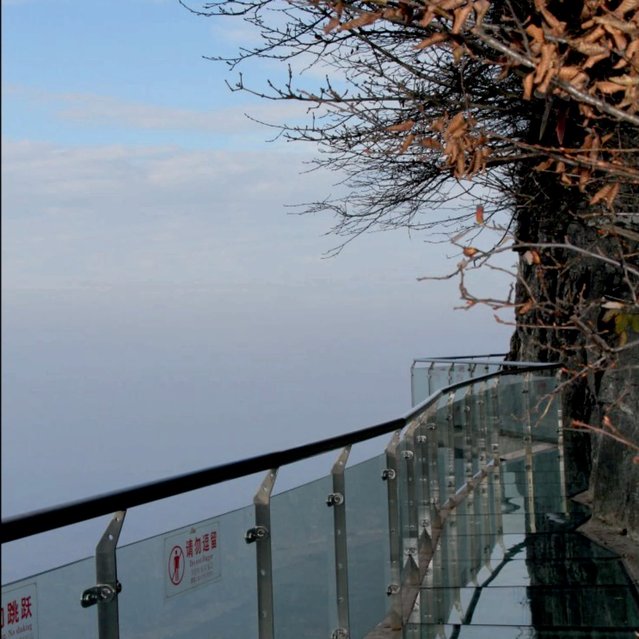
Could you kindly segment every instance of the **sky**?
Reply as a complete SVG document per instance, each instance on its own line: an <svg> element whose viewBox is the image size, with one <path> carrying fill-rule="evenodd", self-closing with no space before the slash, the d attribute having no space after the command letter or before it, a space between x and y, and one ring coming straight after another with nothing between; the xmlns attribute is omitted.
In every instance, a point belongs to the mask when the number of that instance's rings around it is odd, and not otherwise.
<svg viewBox="0 0 639 639"><path fill-rule="evenodd" d="M448 273L460 258L453 246L427 244L423 238L400 231L362 235L334 259L325 256L336 244L329 217L297 215L294 205L339 193L338 174L307 171L315 149L271 140L273 132L245 117L277 122L300 115L294 105L261 101L227 89L234 79L225 66L203 58L234 50L252 36L240 24L195 16L170 0L4 0L2 4L2 516L9 516L196 469L294 446L397 417L410 407L410 366L414 357L507 351L510 331L483 309L455 310L461 303L455 281L417 281L418 276ZM3 547L3 582L91 553L107 519L86 526ZM127 541L204 519L203 501L214 514L249 503L259 477L226 488L144 509L125 528ZM281 487L328 472L332 460L316 460L282 475ZM244 73L259 82L283 72L274 63L256 62ZM488 272L480 282L493 292L505 290L508 282ZM379 442L353 452L362 459L383 449Z"/></svg>

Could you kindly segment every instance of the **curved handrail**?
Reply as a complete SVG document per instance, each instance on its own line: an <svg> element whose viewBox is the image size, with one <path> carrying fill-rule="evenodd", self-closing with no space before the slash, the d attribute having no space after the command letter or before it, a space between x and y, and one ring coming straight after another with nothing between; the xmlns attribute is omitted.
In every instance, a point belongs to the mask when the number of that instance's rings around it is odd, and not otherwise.
<svg viewBox="0 0 639 639"><path fill-rule="evenodd" d="M80 500L3 519L0 534L0 543L6 543L80 522L104 515L142 505L266 470L283 466L402 429L413 419L433 404L442 396L459 388L504 375L556 369L559 364L542 364L519 368L515 371L505 369L452 384L437 391L421 403L399 418L340 435L291 448L199 470Z"/></svg>

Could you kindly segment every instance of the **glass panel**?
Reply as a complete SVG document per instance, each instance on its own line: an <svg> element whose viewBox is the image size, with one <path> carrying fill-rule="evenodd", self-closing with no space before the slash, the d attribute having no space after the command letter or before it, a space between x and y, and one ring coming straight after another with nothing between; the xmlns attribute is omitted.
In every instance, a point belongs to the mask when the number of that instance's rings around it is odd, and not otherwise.
<svg viewBox="0 0 639 639"><path fill-rule="evenodd" d="M471 366L467 363L456 363L450 365L449 376L449 384L453 384L464 381L471 378Z"/></svg>
<svg viewBox="0 0 639 639"><path fill-rule="evenodd" d="M557 395L553 394L556 388L556 378L553 376L536 376L531 379L529 384L530 390L530 397L532 432L533 440L538 441L557 442L558 438L558 421L559 399Z"/></svg>
<svg viewBox="0 0 639 639"><path fill-rule="evenodd" d="M140 637L158 637L176 639L188 639L199 636L214 636L223 639L235 639L239 636L257 636L257 597L255 544L247 544L244 539L245 532L254 525L254 507L249 506L220 516L119 548L117 552L118 576L123 586L119 601L121 636L129 638Z"/></svg>
<svg viewBox="0 0 639 639"><path fill-rule="evenodd" d="M323 478L274 496L271 502L271 533L273 573L274 614L275 636L279 639L314 639L320 637L330 637L337 626L336 586L333 532L333 513L326 503L328 495L332 493L332 481L330 477ZM245 632L241 636L251 636Z"/></svg>
<svg viewBox="0 0 639 639"><path fill-rule="evenodd" d="M429 395L447 386L451 383L450 376L449 364L445 364L443 365L436 365L429 369Z"/></svg>
<svg viewBox="0 0 639 639"><path fill-rule="evenodd" d="M70 637L97 638L97 606L85 609L81 608L80 599L84 590L95 585L95 558L88 558L83 560L15 582L2 586L2 639L13 637L25 639L66 639Z"/></svg>
<svg viewBox="0 0 639 639"><path fill-rule="evenodd" d="M519 449L525 433L526 422L525 418L526 412L525 408L524 385L521 376L508 375L500 377L497 389L497 408L500 424L500 452L507 453L514 449Z"/></svg>
<svg viewBox="0 0 639 639"><path fill-rule="evenodd" d="M389 559L388 505L387 488L381 477L386 463L384 454L367 461L345 469L348 553L350 635L354 639L360 639L386 616L390 602L385 590L391 582Z"/></svg>
<svg viewBox="0 0 639 639"><path fill-rule="evenodd" d="M416 366L411 369L411 390L412 406L415 406L426 400L430 396L429 375L429 367Z"/></svg>

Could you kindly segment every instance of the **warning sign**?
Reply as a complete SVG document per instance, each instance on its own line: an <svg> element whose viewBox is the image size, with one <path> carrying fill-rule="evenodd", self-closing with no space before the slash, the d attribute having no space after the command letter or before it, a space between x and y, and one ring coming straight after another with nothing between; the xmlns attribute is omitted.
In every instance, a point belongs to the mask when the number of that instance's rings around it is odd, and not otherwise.
<svg viewBox="0 0 639 639"><path fill-rule="evenodd" d="M1 616L1 639L37 639L38 635L37 622L37 596L36 584L33 583L2 591Z"/></svg>
<svg viewBox="0 0 639 639"><path fill-rule="evenodd" d="M168 534L164 540L164 553L166 596L169 597L212 581L221 577L221 571L219 547L218 524L217 520L209 520L175 533Z"/></svg>

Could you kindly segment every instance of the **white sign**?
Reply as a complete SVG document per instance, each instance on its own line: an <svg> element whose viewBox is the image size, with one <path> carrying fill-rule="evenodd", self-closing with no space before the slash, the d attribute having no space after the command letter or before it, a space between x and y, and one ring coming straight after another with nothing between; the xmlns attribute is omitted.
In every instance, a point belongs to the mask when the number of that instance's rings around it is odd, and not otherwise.
<svg viewBox="0 0 639 639"><path fill-rule="evenodd" d="M165 576L166 596L169 597L212 581L221 577L218 525L217 520L209 520L175 533L171 533L164 538L164 555L163 559Z"/></svg>
<svg viewBox="0 0 639 639"><path fill-rule="evenodd" d="M1 618L1 639L37 639L38 634L37 625L37 594L36 583L31 583L2 591Z"/></svg>

